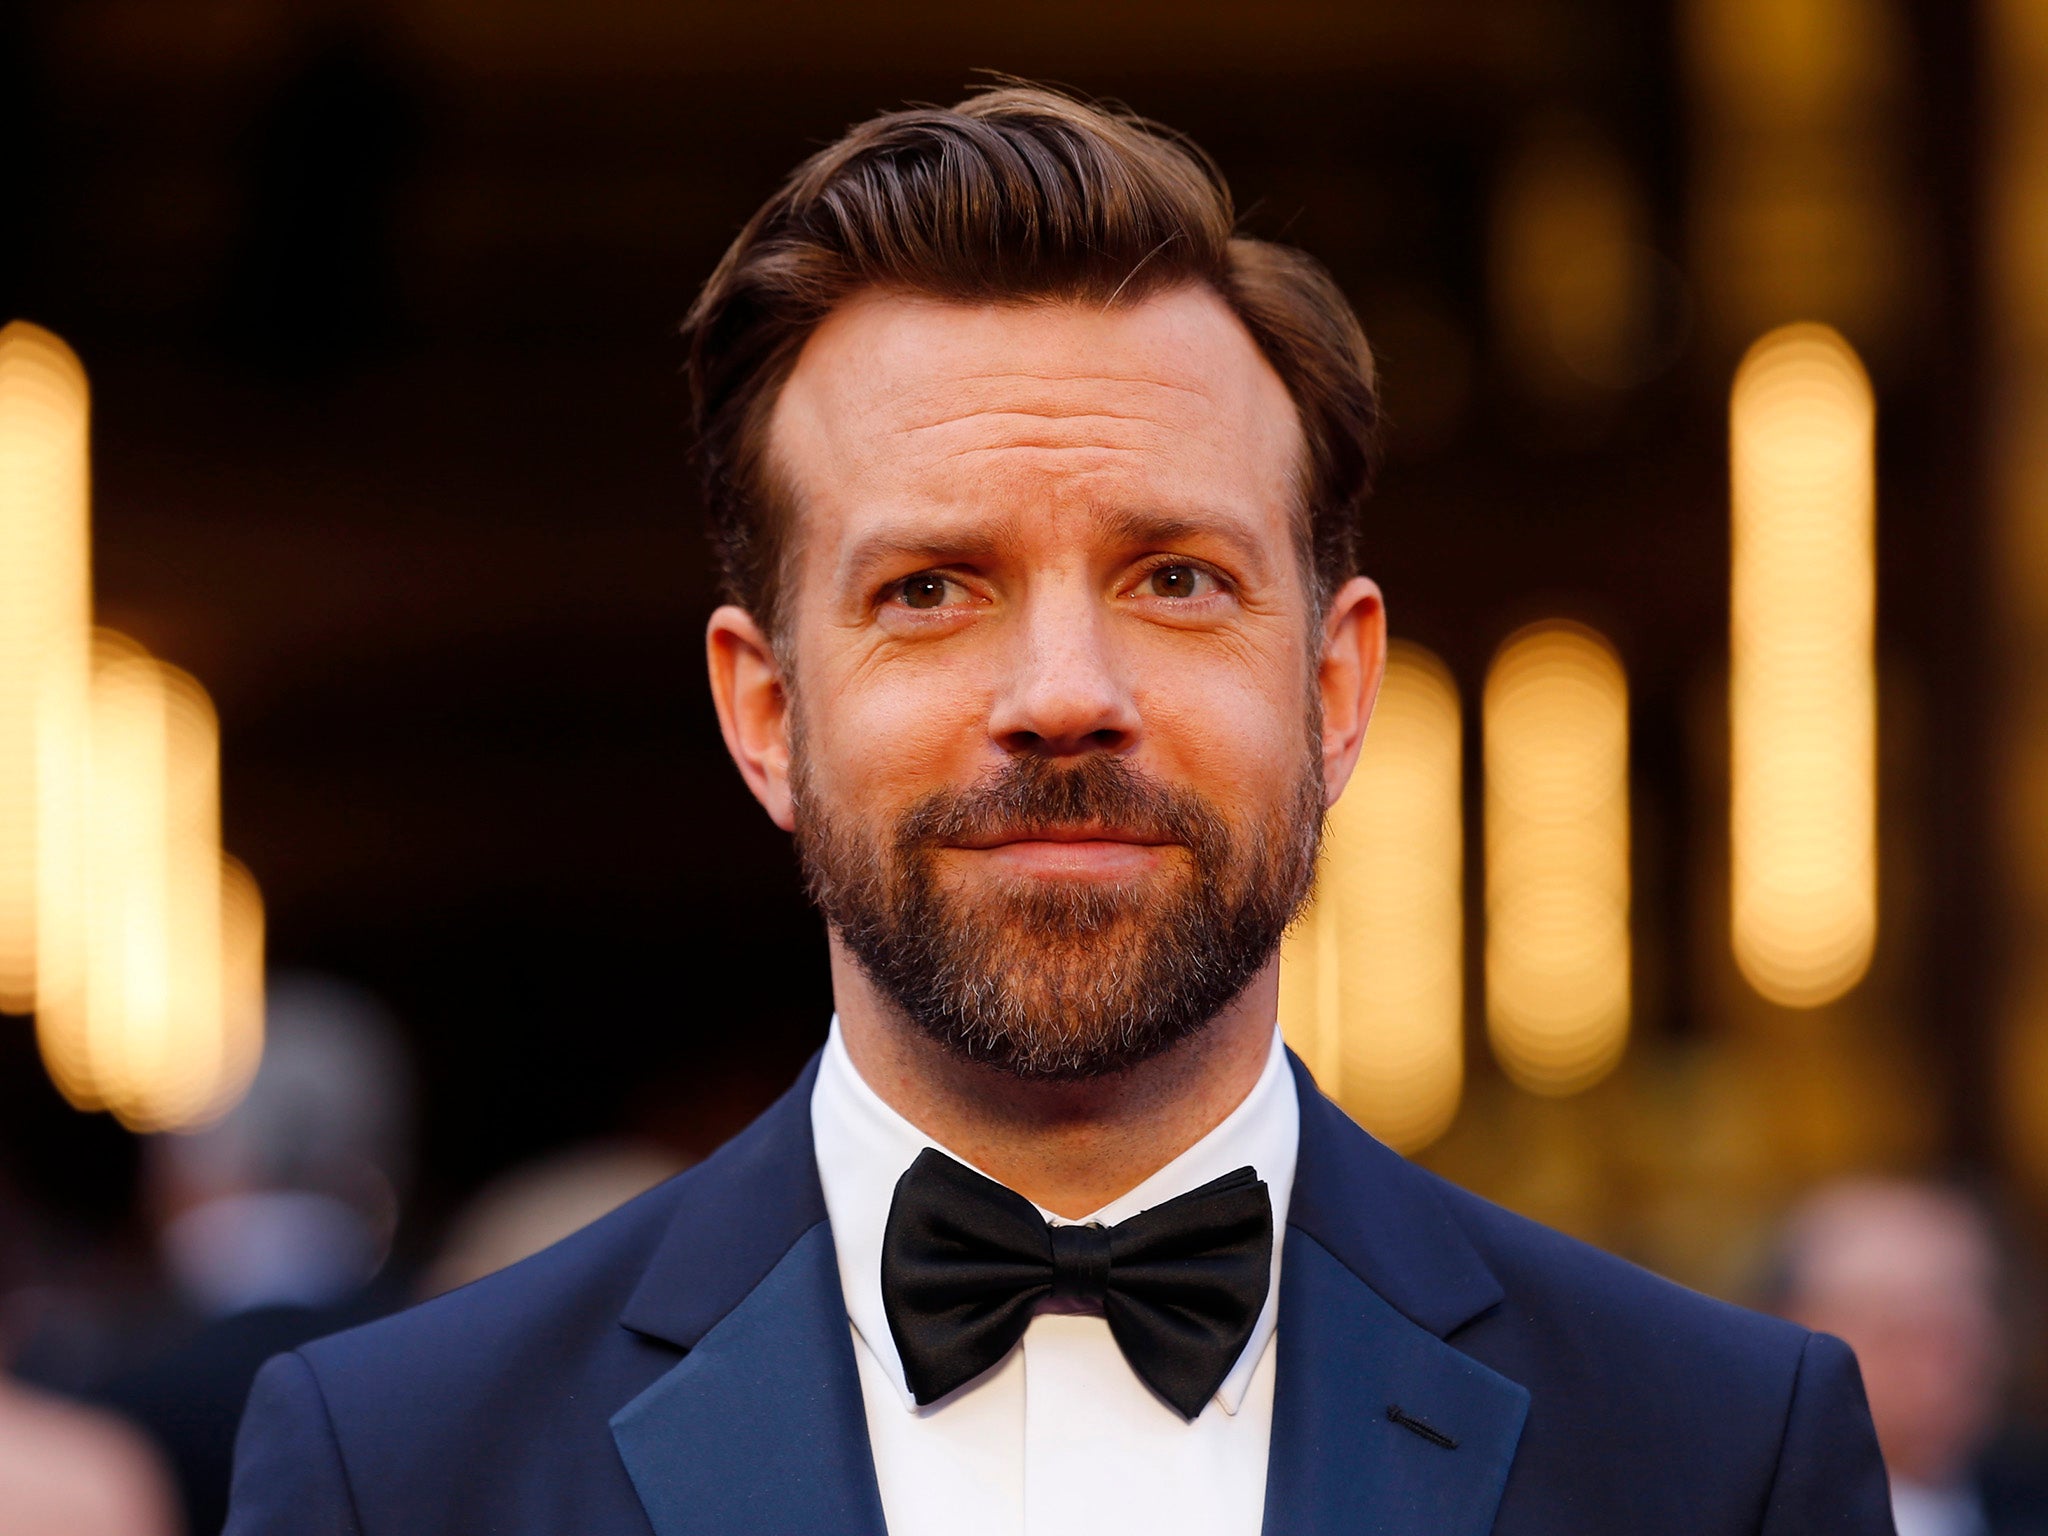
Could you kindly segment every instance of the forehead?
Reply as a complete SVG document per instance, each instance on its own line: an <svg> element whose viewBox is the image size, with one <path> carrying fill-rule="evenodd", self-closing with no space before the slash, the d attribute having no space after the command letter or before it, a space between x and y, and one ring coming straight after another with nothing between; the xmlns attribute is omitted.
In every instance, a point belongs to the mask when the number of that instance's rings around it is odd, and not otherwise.
<svg viewBox="0 0 2048 1536"><path fill-rule="evenodd" d="M1239 516L1279 539L1289 538L1304 449L1298 415L1283 383L1222 298L1204 288L1186 286L1117 308L1064 302L970 305L899 294L865 293L833 312L810 337L776 403L769 438L777 470L788 478L809 538L830 536L830 526L886 510L932 514L1086 506L1114 514L1194 512Z"/></svg>

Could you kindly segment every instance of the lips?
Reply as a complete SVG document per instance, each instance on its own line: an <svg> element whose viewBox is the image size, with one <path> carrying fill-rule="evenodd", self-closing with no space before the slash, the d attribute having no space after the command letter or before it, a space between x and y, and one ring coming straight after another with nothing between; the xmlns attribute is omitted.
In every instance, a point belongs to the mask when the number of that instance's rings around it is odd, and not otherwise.
<svg viewBox="0 0 2048 1536"><path fill-rule="evenodd" d="M1089 843L1122 844L1137 846L1160 846L1172 840L1153 833L1131 828L1097 825L1058 826L1005 829L954 839L953 846L967 849L984 850L1026 843L1074 844Z"/></svg>
<svg viewBox="0 0 2048 1536"><path fill-rule="evenodd" d="M1177 843L1131 827L1068 824L1048 827L1010 828L951 839L944 845L956 856L972 856L971 868L1011 878L1035 881L1113 883L1139 878L1157 869Z"/></svg>

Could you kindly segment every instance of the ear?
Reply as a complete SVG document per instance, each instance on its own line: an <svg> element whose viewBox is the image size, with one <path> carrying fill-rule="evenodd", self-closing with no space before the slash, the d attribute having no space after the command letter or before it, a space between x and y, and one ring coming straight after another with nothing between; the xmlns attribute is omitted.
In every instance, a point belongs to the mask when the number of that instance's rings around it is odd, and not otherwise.
<svg viewBox="0 0 2048 1536"><path fill-rule="evenodd" d="M1351 776L1386 665L1387 637L1383 598L1375 583L1362 576L1349 579L1332 598L1323 627L1323 647L1318 676L1323 715L1322 752L1326 807L1335 803Z"/></svg>
<svg viewBox="0 0 2048 1536"><path fill-rule="evenodd" d="M793 830L793 805L789 779L790 753L790 696L771 645L751 614L732 604L716 608L707 627L707 660L711 689L725 744L748 787L779 828Z"/></svg>

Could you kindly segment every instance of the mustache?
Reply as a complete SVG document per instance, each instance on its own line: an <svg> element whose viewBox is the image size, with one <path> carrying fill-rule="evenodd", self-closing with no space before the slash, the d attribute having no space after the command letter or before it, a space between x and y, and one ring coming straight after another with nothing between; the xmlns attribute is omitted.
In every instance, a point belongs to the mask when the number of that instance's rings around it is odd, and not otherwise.
<svg viewBox="0 0 2048 1536"><path fill-rule="evenodd" d="M1119 757L1095 755L1067 768L1042 758L1016 757L968 789L937 791L915 802L899 820L896 841L904 851L991 837L1024 837L1079 825L1102 825L1157 842L1208 848L1228 833L1217 814L1197 796L1159 784Z"/></svg>

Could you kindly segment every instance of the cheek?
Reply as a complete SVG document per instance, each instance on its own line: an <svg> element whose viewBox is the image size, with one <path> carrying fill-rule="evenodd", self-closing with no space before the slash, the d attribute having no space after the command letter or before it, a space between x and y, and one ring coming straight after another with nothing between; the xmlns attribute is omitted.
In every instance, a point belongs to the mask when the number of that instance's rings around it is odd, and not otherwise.
<svg viewBox="0 0 2048 1536"><path fill-rule="evenodd" d="M827 788L832 799L864 816L894 813L937 787L965 783L984 765L989 747L986 730L989 703L969 668L953 667L859 666L825 670L818 688L806 692L804 703L805 744L816 782Z"/></svg>
<svg viewBox="0 0 2048 1536"><path fill-rule="evenodd" d="M1299 673L1279 664L1257 666L1188 664L1161 671L1139 697L1150 756L1162 777L1194 789L1219 806L1241 807L1240 815L1252 820L1292 796L1307 759L1309 701L1306 682Z"/></svg>

